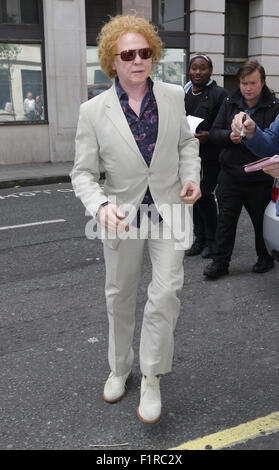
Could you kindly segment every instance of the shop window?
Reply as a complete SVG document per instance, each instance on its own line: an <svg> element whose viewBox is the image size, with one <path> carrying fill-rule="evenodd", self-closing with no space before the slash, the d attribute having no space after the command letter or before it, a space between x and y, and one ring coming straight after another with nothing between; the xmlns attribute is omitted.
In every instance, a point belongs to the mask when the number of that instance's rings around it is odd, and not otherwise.
<svg viewBox="0 0 279 470"><path fill-rule="evenodd" d="M16 124L41 123L46 122L47 117L45 83L42 5L42 0L0 0L0 124Z"/></svg>
<svg viewBox="0 0 279 470"><path fill-rule="evenodd" d="M9 122L43 121L45 118L45 108L44 89L42 75L42 61L41 46L34 44L29 45L20 43L0 43L0 123Z"/></svg>

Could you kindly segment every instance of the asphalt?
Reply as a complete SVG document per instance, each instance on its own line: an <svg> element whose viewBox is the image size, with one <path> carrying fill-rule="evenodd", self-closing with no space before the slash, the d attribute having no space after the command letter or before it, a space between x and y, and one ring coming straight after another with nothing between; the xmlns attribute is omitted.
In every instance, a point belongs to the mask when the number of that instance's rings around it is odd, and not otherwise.
<svg viewBox="0 0 279 470"><path fill-rule="evenodd" d="M12 164L4 164L0 165L0 188L9 188L17 186L27 186L48 184L64 182L70 182L69 174L73 166L73 161L69 161L67 162L61 162L53 163L49 162L45 163L34 163Z"/></svg>

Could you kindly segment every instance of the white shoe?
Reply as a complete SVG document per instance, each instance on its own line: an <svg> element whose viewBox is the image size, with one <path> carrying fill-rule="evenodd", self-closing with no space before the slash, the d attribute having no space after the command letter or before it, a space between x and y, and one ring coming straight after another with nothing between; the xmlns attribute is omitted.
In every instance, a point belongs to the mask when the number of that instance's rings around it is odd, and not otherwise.
<svg viewBox="0 0 279 470"><path fill-rule="evenodd" d="M141 384L141 394L140 403L137 412L138 417L142 422L151 424L155 423L160 420L161 414L161 405L160 382L160 377L154 376L147 377L143 376Z"/></svg>
<svg viewBox="0 0 279 470"><path fill-rule="evenodd" d="M105 385L103 394L104 400L110 403L113 403L118 401L124 396L126 392L126 388L125 386L127 379L131 377L132 373L131 369L129 372L124 375L120 376L116 376L113 371L111 372L107 380Z"/></svg>

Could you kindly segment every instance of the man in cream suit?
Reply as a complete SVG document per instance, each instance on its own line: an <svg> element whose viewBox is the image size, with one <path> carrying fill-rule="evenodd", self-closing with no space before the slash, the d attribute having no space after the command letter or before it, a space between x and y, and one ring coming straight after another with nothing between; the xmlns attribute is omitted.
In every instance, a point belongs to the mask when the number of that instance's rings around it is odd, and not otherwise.
<svg viewBox="0 0 279 470"><path fill-rule="evenodd" d="M170 371L172 366L174 331L180 308L179 293L182 289L184 278L183 264L184 248L191 246L191 218L189 207L200 197L199 182L200 169L199 146L198 142L190 131L185 115L183 87L151 81L150 76L153 67L159 60L162 44L153 26L143 19L132 15L114 17L103 27L99 36L99 61L104 72L115 81L111 88L81 106L76 139L76 157L71 176L75 192L92 216L97 219L102 232L106 270L106 283L105 288L109 325L109 337L108 358L111 371L104 388L104 399L112 404L124 396L127 380L131 375L134 356L132 344L134 331L137 289L139 281L144 247L146 242L152 265L152 280L148 288L148 298L143 315L140 345L140 366L142 374L140 405L137 412L140 420L147 423L156 423L161 417L160 376ZM104 165L106 177L104 188L99 186L100 162Z"/></svg>

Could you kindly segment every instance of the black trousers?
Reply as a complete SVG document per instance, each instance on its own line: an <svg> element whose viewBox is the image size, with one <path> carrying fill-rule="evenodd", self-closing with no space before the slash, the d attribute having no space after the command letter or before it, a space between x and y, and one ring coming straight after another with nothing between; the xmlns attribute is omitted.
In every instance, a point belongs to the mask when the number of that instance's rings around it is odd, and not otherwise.
<svg viewBox="0 0 279 470"><path fill-rule="evenodd" d="M258 257L269 257L263 238L263 220L265 208L271 200L272 181L262 182L249 182L239 183L223 171L220 171L216 193L219 208L219 212L215 237L213 260L229 265L235 242L237 225L243 205L247 211L253 224L255 235L255 244L256 252Z"/></svg>
<svg viewBox="0 0 279 470"><path fill-rule="evenodd" d="M196 239L205 244L213 242L215 234L217 222L217 206L213 192L215 189L217 184L217 180L220 169L218 161L211 161L210 163L202 162L202 177L200 185L202 196L195 204L193 207L193 212L194 232Z"/></svg>

